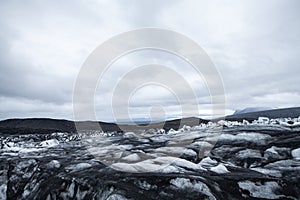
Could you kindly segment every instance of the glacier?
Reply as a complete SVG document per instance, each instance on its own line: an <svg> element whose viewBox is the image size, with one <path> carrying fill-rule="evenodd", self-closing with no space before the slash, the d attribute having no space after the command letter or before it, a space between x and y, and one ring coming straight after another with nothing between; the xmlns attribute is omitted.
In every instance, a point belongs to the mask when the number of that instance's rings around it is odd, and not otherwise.
<svg viewBox="0 0 300 200"><path fill-rule="evenodd" d="M251 122L238 122L226 121L212 122L191 127L185 126L178 130L163 131L159 129L122 133L106 132L90 132L68 133L61 132L49 134L28 134L0 135L1 148L0 153L0 199L146 199L300 199L300 118L288 118L270 119L261 117Z"/></svg>

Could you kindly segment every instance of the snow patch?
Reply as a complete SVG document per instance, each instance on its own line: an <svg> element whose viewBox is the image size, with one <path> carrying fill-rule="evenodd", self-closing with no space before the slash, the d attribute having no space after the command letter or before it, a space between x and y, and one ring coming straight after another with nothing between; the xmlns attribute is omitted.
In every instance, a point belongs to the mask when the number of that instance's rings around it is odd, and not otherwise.
<svg viewBox="0 0 300 200"><path fill-rule="evenodd" d="M92 165L88 163L80 163L66 167L66 170L69 171L69 170L74 171L78 171L83 170L87 168L90 168Z"/></svg>
<svg viewBox="0 0 300 200"><path fill-rule="evenodd" d="M3 200L7 199L6 195L7 191L7 186L4 182L4 184L0 185L0 199L4 199Z"/></svg>
<svg viewBox="0 0 300 200"><path fill-rule="evenodd" d="M59 143L59 141L55 139L49 139L51 140L47 140L40 142L40 146L45 147L53 147L58 145Z"/></svg>
<svg viewBox="0 0 300 200"><path fill-rule="evenodd" d="M221 134L218 139L221 140L241 140L257 142L258 141L262 141L271 138L271 136L266 134L264 134L253 132L244 132L236 135L226 134Z"/></svg>
<svg viewBox="0 0 300 200"><path fill-rule="evenodd" d="M195 192L201 193L207 195L209 199L214 200L216 199L212 193L211 192L207 185L201 182L197 181L192 181L191 183L191 180L187 178L178 178L170 180L170 184L171 184L176 187L182 190L191 191L191 190Z"/></svg>
<svg viewBox="0 0 300 200"><path fill-rule="evenodd" d="M282 175L280 171L276 170L267 169L261 168L251 168L251 170L253 170L257 172L261 173L265 175L277 177L279 178L283 176Z"/></svg>
<svg viewBox="0 0 300 200"><path fill-rule="evenodd" d="M277 182L274 181L266 182L264 184L252 182L250 181L240 181L242 182L238 182L239 187L250 192L250 196L252 197L268 199L276 199L282 196L279 195L277 195L274 193L277 189L281 189L280 188Z"/></svg>
<svg viewBox="0 0 300 200"><path fill-rule="evenodd" d="M212 171L216 173L221 174L228 173L229 172L226 167L222 164L220 164L214 167L212 167L211 166L210 171Z"/></svg>
<svg viewBox="0 0 300 200"><path fill-rule="evenodd" d="M131 154L125 157L122 157L122 160L130 162L136 162L140 160L140 156L139 158L138 154L134 153L135 154Z"/></svg>
<svg viewBox="0 0 300 200"><path fill-rule="evenodd" d="M209 157L205 157L207 158L202 159L199 164L201 166L207 167L211 167L216 165L219 163L215 160L213 160Z"/></svg>
<svg viewBox="0 0 300 200"><path fill-rule="evenodd" d="M298 148L293 150L292 149L291 153L294 159L299 160L300 160L300 148Z"/></svg>
<svg viewBox="0 0 300 200"><path fill-rule="evenodd" d="M60 168L60 166L61 166L59 161L55 160L50 161L47 165L47 167L52 168Z"/></svg>

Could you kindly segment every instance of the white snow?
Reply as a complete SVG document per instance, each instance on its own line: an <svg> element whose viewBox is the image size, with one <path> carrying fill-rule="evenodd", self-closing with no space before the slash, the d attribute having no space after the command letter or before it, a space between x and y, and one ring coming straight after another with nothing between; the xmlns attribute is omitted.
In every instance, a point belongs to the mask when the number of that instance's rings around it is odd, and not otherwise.
<svg viewBox="0 0 300 200"><path fill-rule="evenodd" d="M32 152L36 152L41 150L43 149L35 148L23 148L25 149L21 149L19 152L20 154L24 154Z"/></svg>
<svg viewBox="0 0 300 200"><path fill-rule="evenodd" d="M185 149L183 152L183 154L188 156L195 157L197 156L197 153L193 150L189 149Z"/></svg>
<svg viewBox="0 0 300 200"><path fill-rule="evenodd" d="M140 160L140 156L139 158L138 154L134 153L127 156L123 157L122 156L122 160L131 162L135 162Z"/></svg>
<svg viewBox="0 0 300 200"><path fill-rule="evenodd" d="M240 151L236 154L237 158L261 158L262 156L259 150L251 149L244 149L246 150L242 150Z"/></svg>
<svg viewBox="0 0 300 200"><path fill-rule="evenodd" d="M261 141L265 140L269 138L271 138L271 136L266 134L263 134L255 132L243 132L236 135L228 134L222 134L218 137L220 141L221 140L238 140L255 141Z"/></svg>
<svg viewBox="0 0 300 200"><path fill-rule="evenodd" d="M155 188L158 186L153 185L155 186L153 186L144 180L145 181L138 180L137 183L139 186L141 188L145 190L150 190L151 188Z"/></svg>
<svg viewBox="0 0 300 200"><path fill-rule="evenodd" d="M170 137L167 135L156 135L152 137L151 136L151 140L154 142L164 142L169 141Z"/></svg>
<svg viewBox="0 0 300 200"><path fill-rule="evenodd" d="M268 159L269 159L269 158L278 160L279 159L283 159L289 154L290 150L290 148L280 147L273 146L269 148L264 152L264 157Z"/></svg>
<svg viewBox="0 0 300 200"><path fill-rule="evenodd" d="M300 170L300 162L297 160L292 159L288 159L286 160L281 160L271 163L268 164L264 167L269 169L269 168L278 170L282 170L286 171L291 170Z"/></svg>
<svg viewBox="0 0 300 200"><path fill-rule="evenodd" d="M190 148L202 148L200 149L205 148L206 149L207 148L211 148L214 146L208 142L204 141L197 141L189 145Z"/></svg>
<svg viewBox="0 0 300 200"><path fill-rule="evenodd" d="M194 170L196 171L201 170L207 170L200 165L198 165L192 162L188 161L184 159L178 158L176 157L166 156L164 157L159 157L153 160L155 161L155 162L163 164L172 164L173 166L177 166L183 168Z"/></svg>
<svg viewBox="0 0 300 200"><path fill-rule="evenodd" d="M280 188L277 182L274 181L266 182L263 184L253 182L249 181L242 181L238 182L239 187L250 192L250 196L252 197L268 199L277 199L281 196L280 195L276 195L274 192L278 189Z"/></svg>
<svg viewBox="0 0 300 200"><path fill-rule="evenodd" d="M78 171L91 167L92 165L88 163L78 163L78 164L67 166L65 169L67 170Z"/></svg>
<svg viewBox="0 0 300 200"><path fill-rule="evenodd" d="M80 170L91 167L91 164L87 163L80 163L76 165L76 169L79 170Z"/></svg>
<svg viewBox="0 0 300 200"><path fill-rule="evenodd" d="M126 134L125 132L123 136L127 138L136 137L137 137L135 133L133 132L126 132Z"/></svg>
<svg viewBox="0 0 300 200"><path fill-rule="evenodd" d="M268 124L270 120L268 117L259 117L258 120L258 122L264 124Z"/></svg>
<svg viewBox="0 0 300 200"><path fill-rule="evenodd" d="M50 161L47 165L47 167L52 168L60 168L60 166L61 166L59 161L55 160Z"/></svg>
<svg viewBox="0 0 300 200"><path fill-rule="evenodd" d="M49 139L51 140L47 140L40 142L40 146L45 147L53 147L58 145L59 143L59 141L55 139Z"/></svg>
<svg viewBox="0 0 300 200"><path fill-rule="evenodd" d="M176 134L180 132L178 131L173 130L175 129L170 129L168 132L168 134Z"/></svg>
<svg viewBox="0 0 300 200"><path fill-rule="evenodd" d="M111 165L112 168L116 170L133 173L151 172L158 170L162 168L166 167L166 165L154 164L152 160L146 160L141 162L135 163L115 163Z"/></svg>
<svg viewBox="0 0 300 200"><path fill-rule="evenodd" d="M110 166L114 169L133 173L148 172L158 171L162 173L166 173L177 172L180 170L187 169L197 171L202 170L206 170L201 166L181 158L174 157L168 156L161 156L163 157L158 157L154 159L150 159L135 163L126 163L122 162L114 163Z"/></svg>
<svg viewBox="0 0 300 200"><path fill-rule="evenodd" d="M278 154L277 150L276 152L276 148L277 147L273 146L270 148L266 149L266 153L267 152L275 154Z"/></svg>
<svg viewBox="0 0 300 200"><path fill-rule="evenodd" d="M182 125L184 126L180 129L179 130L180 132L184 132L192 130L191 129L191 127L186 125Z"/></svg>
<svg viewBox="0 0 300 200"><path fill-rule="evenodd" d="M210 200L214 200L216 199L211 192L207 185L199 181L191 181L190 179L186 178L178 178L170 180L170 184L171 184L176 187L182 190L184 190L188 191L201 193L207 195Z"/></svg>
<svg viewBox="0 0 300 200"><path fill-rule="evenodd" d="M118 194L113 194L108 197L104 199L108 200L129 200L127 198L122 195Z"/></svg>
<svg viewBox="0 0 300 200"><path fill-rule="evenodd" d="M219 174L228 173L229 172L226 167L222 164L220 162L220 164L214 167L212 167L211 166L210 171L212 171Z"/></svg>
<svg viewBox="0 0 300 200"><path fill-rule="evenodd" d="M162 173L179 173L180 171L177 167L169 165L168 166L160 168L161 169L157 170L157 172Z"/></svg>
<svg viewBox="0 0 300 200"><path fill-rule="evenodd" d="M277 177L279 178L283 176L282 175L280 171L276 170L267 169L261 168L252 168L250 169L266 175Z"/></svg>
<svg viewBox="0 0 300 200"><path fill-rule="evenodd" d="M154 148L154 152L161 153L163 153L167 155L170 154L175 155L173 154L177 154L179 157L184 151L185 150L187 149L184 147L175 147L165 146L167 147L162 147L155 149Z"/></svg>
<svg viewBox="0 0 300 200"><path fill-rule="evenodd" d="M293 150L292 149L291 153L294 159L299 160L300 160L300 148L298 148Z"/></svg>
<svg viewBox="0 0 300 200"><path fill-rule="evenodd" d="M7 189L7 184L5 183L1 185L0 186L0 199L3 200L7 199L6 195Z"/></svg>
<svg viewBox="0 0 300 200"><path fill-rule="evenodd" d="M207 158L203 158L200 162L199 165L202 166L206 167L210 167L218 164L219 163L215 160L213 160L209 157L205 157Z"/></svg>

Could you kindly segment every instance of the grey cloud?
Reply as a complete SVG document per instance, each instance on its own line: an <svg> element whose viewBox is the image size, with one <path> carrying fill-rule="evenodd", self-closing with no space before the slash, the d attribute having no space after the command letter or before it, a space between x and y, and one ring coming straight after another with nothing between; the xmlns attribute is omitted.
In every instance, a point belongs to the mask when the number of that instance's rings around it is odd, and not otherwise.
<svg viewBox="0 0 300 200"><path fill-rule="evenodd" d="M282 107L299 106L300 97L299 82L300 25L299 1L259 1L251 0L242 2L234 0L225 3L221 1L120 1L51 1L44 2L36 1L0 1L0 78L1 118L14 117L28 117L32 116L72 118L72 93L77 74L81 65L90 53L102 42L119 33L133 29L145 27L159 27L174 30L187 35L204 48L215 64L222 77L226 91L227 109L233 110L250 106ZM189 81L190 86L194 88L197 95L197 99L204 115L210 115L210 97L203 80L199 80L193 71L188 68L182 61L160 52L145 51L137 56L127 55L109 69L108 74L101 79L103 86L96 91L96 111L99 119L112 119L109 103L113 93L113 87L126 71L130 71L137 65L150 63L170 65ZM175 116L178 111L176 99L171 94L165 93L159 94L145 88L131 104L136 116L141 116L151 105L160 104L169 110L169 115ZM168 80L175 86L176 82L170 77L147 71L138 78L149 75ZM182 104L191 104L185 87L178 87L180 94L187 97ZM130 81L123 84L134 85L136 81ZM120 101L123 94L119 94Z"/></svg>

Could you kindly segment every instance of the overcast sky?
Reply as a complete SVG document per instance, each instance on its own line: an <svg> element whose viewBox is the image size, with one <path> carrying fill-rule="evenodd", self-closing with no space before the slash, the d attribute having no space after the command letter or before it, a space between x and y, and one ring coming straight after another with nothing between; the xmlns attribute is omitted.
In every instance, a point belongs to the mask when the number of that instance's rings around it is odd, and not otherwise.
<svg viewBox="0 0 300 200"><path fill-rule="evenodd" d="M45 117L73 119L73 111L72 100L75 81L82 65L92 51L103 42L120 33L144 27L155 27L172 30L184 34L199 44L207 53L215 65L223 80L226 98L226 113L230 113L237 109L248 107L272 107L276 108L300 106L300 36L300 0L270 0L202 1L146 0L68 1L16 1L2 0L0 6L0 119L31 117ZM201 112L199 116L208 117L211 113L211 109L209 93L201 77L195 77L192 70L186 70L189 66L177 57L164 52L145 50L122 57L112 65L103 77L103 84L97 88L95 95L95 109L98 120L113 121L110 104L115 83L126 70L130 71L134 67L146 64L162 64L173 68L181 74L195 91ZM167 117L180 117L180 105L188 102L188 95L185 103L176 101L176 96L165 88L155 84L142 87L134 92L129 100L129 111L132 118L149 117L151 105L155 108L152 112L160 113L162 105ZM145 76L159 76L159 72L144 73ZM185 88L181 88L180 92L184 95ZM175 84L176 80L169 80Z"/></svg>

